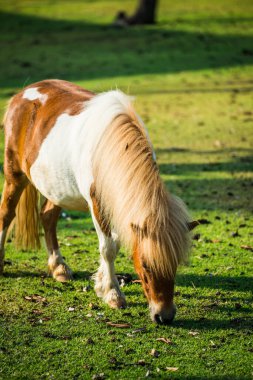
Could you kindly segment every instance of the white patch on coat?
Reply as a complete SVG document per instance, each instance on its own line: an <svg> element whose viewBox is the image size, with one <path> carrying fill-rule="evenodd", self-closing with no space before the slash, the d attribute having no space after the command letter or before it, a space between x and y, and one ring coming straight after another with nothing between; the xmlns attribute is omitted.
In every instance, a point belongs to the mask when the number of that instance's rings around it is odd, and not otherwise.
<svg viewBox="0 0 253 380"><path fill-rule="evenodd" d="M23 98L25 99L32 100L30 101L38 99L42 104L45 104L47 100L48 96L47 94L43 94L39 92L37 87L35 88L29 88L24 91Z"/></svg>
<svg viewBox="0 0 253 380"><path fill-rule="evenodd" d="M91 185L94 181L92 170L92 159L93 153L103 133L117 115L128 112L130 104L130 98L117 90L99 94L84 104L86 109L77 115L71 116L66 113L61 114L58 118L55 124L43 142L36 160L31 167L30 172L32 181L37 188L44 196L55 204L62 207L79 210L83 210L87 209L87 204L92 208L92 201L90 195L90 189Z"/></svg>

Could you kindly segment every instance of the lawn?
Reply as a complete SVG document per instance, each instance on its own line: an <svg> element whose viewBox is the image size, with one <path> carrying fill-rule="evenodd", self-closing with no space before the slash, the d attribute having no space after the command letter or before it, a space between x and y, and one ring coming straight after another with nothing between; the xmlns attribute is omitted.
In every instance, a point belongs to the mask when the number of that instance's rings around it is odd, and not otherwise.
<svg viewBox="0 0 253 380"><path fill-rule="evenodd" d="M251 379L253 372L253 314L252 310L253 230L253 2L245 0L189 0L185 2L160 1L156 26L115 29L111 23L117 11L122 8L130 12L134 10L136 1L128 0L121 2L114 0L81 1L0 0L0 113L2 117L8 99L27 84L46 78L67 79L96 92L117 87L136 97L135 106L146 125L156 152L161 175L170 191L181 197L188 206L193 218L205 218L209 222L194 231L192 252L189 266L179 268L176 281L175 300L178 310L173 326L157 326L151 322L146 301L139 283L126 280L123 289L129 302L126 310L111 310L96 297L91 278L99 263L98 241L89 215L65 211L59 222L59 238L63 254L74 272L74 281L64 285L53 281L47 274L45 249L29 252L18 252L10 241L6 246L5 274L0 280L0 379L142 379L146 378L171 379ZM136 279L129 253L122 249L116 263L117 273ZM0 139L1 189L3 182L3 131ZM127 324L125 328L114 327L113 323Z"/></svg>

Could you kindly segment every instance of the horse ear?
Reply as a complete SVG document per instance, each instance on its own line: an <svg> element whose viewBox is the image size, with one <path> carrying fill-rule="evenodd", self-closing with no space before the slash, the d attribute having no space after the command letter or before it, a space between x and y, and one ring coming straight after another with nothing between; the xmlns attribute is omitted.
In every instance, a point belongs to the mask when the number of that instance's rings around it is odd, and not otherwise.
<svg viewBox="0 0 253 380"><path fill-rule="evenodd" d="M194 220L196 221L192 221L187 223L187 227L189 231L193 230L194 228L201 224L198 220Z"/></svg>

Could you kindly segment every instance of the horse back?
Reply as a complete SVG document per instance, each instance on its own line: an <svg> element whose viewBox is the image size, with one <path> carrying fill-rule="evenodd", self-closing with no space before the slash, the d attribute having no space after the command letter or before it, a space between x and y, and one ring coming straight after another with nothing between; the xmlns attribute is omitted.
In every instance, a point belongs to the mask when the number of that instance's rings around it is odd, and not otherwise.
<svg viewBox="0 0 253 380"><path fill-rule="evenodd" d="M87 91L76 85L62 80L45 80L28 86L12 98L8 106L4 120L5 142L5 172L6 176L11 169L13 175L23 173L30 179L30 169L37 157L43 142L54 126L59 116L66 113L72 116L77 115L83 111L86 102L95 95L91 92Z"/></svg>

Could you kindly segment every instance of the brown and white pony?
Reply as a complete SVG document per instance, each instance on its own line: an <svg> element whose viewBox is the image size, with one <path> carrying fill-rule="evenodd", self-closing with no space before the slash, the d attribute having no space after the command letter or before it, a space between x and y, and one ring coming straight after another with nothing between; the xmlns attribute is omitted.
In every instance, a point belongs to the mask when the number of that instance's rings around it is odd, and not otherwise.
<svg viewBox="0 0 253 380"><path fill-rule="evenodd" d="M101 259L100 266L95 276L95 288L97 295L112 307L117 308L125 306L125 298L119 287L114 268L114 261L121 242L132 251L135 269L141 280L144 291L149 303L152 319L158 323L170 323L176 314L173 302L174 279L178 265L187 259L189 240L189 221L185 207L181 201L167 192L161 180L152 147L143 124L131 105L129 97L118 91L111 91L96 95L73 84L59 80L46 80L29 86L11 99L4 119L5 139L5 149L4 170L5 180L0 209L0 272L3 273L4 253L4 245L8 228L16 215L16 239L18 247L27 248L35 248L39 246L38 222L39 218L37 193L40 192L46 199L40 213L49 255L48 265L50 273L56 280L64 282L72 278L72 272L61 256L56 234L57 221L62 207L82 211L90 210L99 240Z"/></svg>

